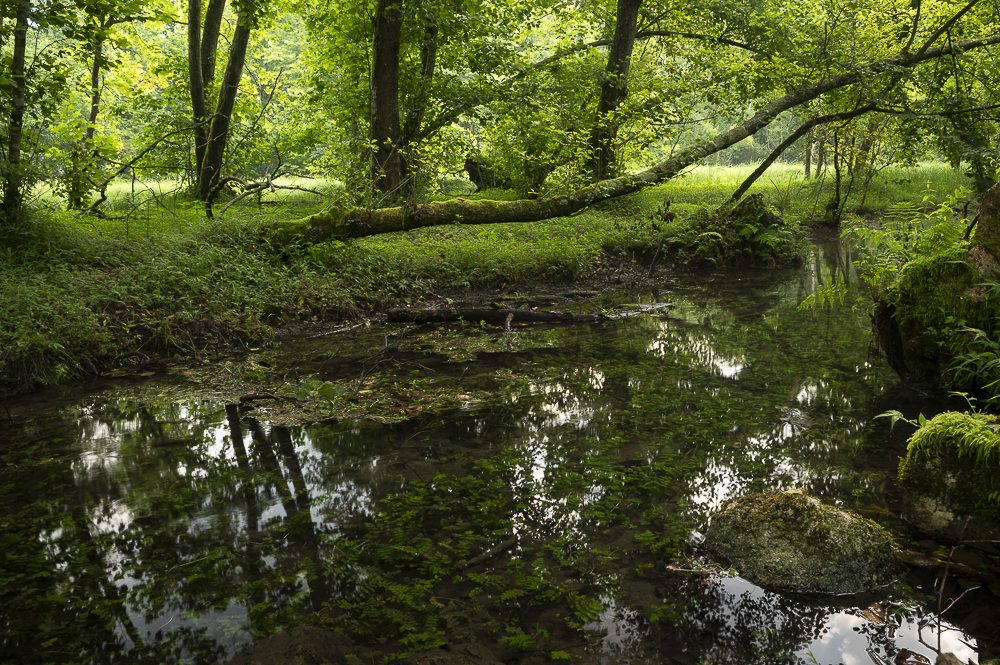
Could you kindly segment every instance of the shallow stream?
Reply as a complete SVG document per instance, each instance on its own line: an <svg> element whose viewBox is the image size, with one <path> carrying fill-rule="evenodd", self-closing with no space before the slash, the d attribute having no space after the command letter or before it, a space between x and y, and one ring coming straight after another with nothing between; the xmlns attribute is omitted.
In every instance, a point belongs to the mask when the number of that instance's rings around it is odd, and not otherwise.
<svg viewBox="0 0 1000 665"><path fill-rule="evenodd" d="M794 271L679 274L652 287L623 288L583 302L577 310L617 313L605 323L503 327L457 324L407 329L408 349L374 362L366 349L388 347L387 329L362 329L286 344L279 359L289 370L318 378L387 374L409 398L436 385L453 387L454 407L400 412L405 418L345 419L314 424L268 425L281 402L241 409L204 395L185 372L121 379L10 403L0 489L0 662L216 662L256 638L302 621L318 622L390 653L469 641L487 643L507 663L566 658L599 663L893 663L909 650L933 662L937 651L954 652L965 662L1000 657L1000 602L986 587L970 591L938 622L933 572L910 572L905 587L848 597L779 595L762 590L690 547L722 500L751 491L802 487L823 500L860 512L893 530L901 542L921 541L900 519L895 474L908 432L872 417L889 409L929 416L950 404L907 391L888 368L868 358L868 322L848 253L831 239L817 244L806 266ZM839 272L854 290L843 304L796 311L820 281ZM359 386L351 400L385 398ZM945 591L956 596L966 582L955 579Z"/></svg>

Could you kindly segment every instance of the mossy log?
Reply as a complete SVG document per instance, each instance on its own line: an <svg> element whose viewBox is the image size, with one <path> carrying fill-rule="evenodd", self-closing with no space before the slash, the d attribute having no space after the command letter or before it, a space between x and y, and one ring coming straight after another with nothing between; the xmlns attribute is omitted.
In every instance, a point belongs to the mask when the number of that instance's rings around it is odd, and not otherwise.
<svg viewBox="0 0 1000 665"><path fill-rule="evenodd" d="M950 54L1000 43L1000 34L985 39L957 41L946 45L887 58L791 91L767 104L743 122L711 139L702 141L670 158L636 174L602 181L567 194L530 200L498 201L460 199L373 210L336 206L302 219L272 222L263 229L264 236L278 246L299 241L320 242L324 240L368 236L432 226L455 224L484 224L530 222L571 215L599 202L633 193L668 180L684 169L755 134L766 127L782 113L807 103L829 92L890 72L898 72Z"/></svg>

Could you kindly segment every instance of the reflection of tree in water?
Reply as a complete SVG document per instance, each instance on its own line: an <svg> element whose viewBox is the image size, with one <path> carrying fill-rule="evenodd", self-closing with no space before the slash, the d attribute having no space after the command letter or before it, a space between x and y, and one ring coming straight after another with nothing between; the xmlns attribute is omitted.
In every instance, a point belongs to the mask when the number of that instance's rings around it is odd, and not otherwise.
<svg viewBox="0 0 1000 665"><path fill-rule="evenodd" d="M4 487L5 528L0 534L6 584L2 585L0 662L36 657L58 663L80 652L100 661L111 654L129 652L136 662L214 661L251 633L267 634L297 611L314 611L333 594L352 592L356 571L338 569L328 582L319 573L333 548L323 538L341 526L324 508L329 497L350 486L351 513L371 514L373 472L360 484L350 473L369 464L372 449L339 454L340 474L329 474L328 458L300 454L311 445L308 435L277 427L267 432L251 421L247 438L236 410L228 408L225 421L218 406L175 404L134 408L111 400L104 408L95 407L62 435L81 453L73 459L27 469L15 485Z"/></svg>
<svg viewBox="0 0 1000 665"><path fill-rule="evenodd" d="M674 597L686 598L677 627L665 630L670 640L691 647L702 661L715 665L801 662L794 654L819 637L831 612L828 607L815 607L796 599L765 591L741 579L715 579L710 582L706 579L685 579L673 591Z"/></svg>

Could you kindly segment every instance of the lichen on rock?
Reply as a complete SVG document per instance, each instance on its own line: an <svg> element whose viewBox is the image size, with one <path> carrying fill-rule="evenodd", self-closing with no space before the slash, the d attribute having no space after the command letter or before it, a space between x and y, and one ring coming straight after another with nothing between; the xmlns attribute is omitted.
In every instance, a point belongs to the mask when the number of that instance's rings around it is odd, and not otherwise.
<svg viewBox="0 0 1000 665"><path fill-rule="evenodd" d="M901 462L899 472L900 483L906 491L906 504L904 515L922 529L936 534L957 537L967 517L972 516L971 530L966 531L966 537L985 537L1000 533L1000 420L994 414L945 412L926 422L909 440L907 457Z"/></svg>
<svg viewBox="0 0 1000 665"><path fill-rule="evenodd" d="M823 503L798 491L766 492L727 501L713 517L704 544L710 551L728 560L743 577L763 587L777 591L796 592L854 593L893 582L900 567L894 553L895 547L889 535L876 523Z"/></svg>

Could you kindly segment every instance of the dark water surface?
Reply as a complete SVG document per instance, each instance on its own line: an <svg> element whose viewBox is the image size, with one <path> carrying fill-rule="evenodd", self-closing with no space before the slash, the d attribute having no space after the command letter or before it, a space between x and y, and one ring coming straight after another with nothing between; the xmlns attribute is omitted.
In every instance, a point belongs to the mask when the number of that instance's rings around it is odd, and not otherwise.
<svg viewBox="0 0 1000 665"><path fill-rule="evenodd" d="M97 388L68 400L45 395L11 407L16 425L8 428L0 514L0 662L215 662L253 639L317 614L362 642L404 638L401 649L463 640L504 641L510 655L581 656L588 662L772 663L891 663L904 647L933 661L937 649L978 661L998 657L998 599L985 589L972 590L936 623L933 578L910 573L906 588L850 597L778 595L733 576L698 571L713 563L687 546L691 531L704 531L710 511L728 497L773 488L808 487L811 494L878 520L906 540L916 538L899 519L895 475L907 434L871 417L890 408L929 415L947 406L904 389L891 371L868 359L867 315L846 305L795 311L821 278L840 271L853 284L848 254L829 241L818 244L807 266L797 271L679 275L654 289L624 290L586 305L590 309L633 304L638 314L601 324L499 332L478 326L457 329L469 338L492 336L493 351L479 351L474 360L434 364L434 376L467 389L500 391L493 401L392 424L358 420L273 428L213 400L136 400ZM432 372L429 362L385 367L407 381ZM322 339L294 346L300 352L334 352L342 340ZM385 335L380 330L352 337L359 344ZM176 385L178 378L154 377L147 381Z"/></svg>

